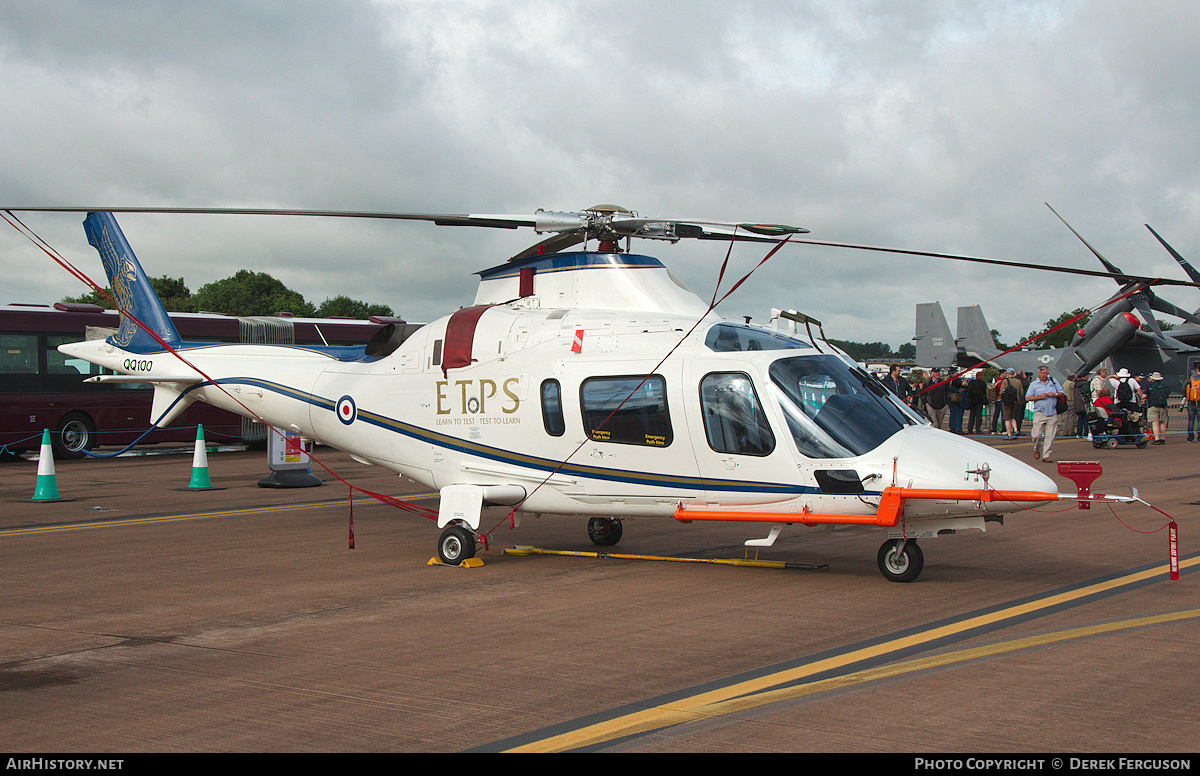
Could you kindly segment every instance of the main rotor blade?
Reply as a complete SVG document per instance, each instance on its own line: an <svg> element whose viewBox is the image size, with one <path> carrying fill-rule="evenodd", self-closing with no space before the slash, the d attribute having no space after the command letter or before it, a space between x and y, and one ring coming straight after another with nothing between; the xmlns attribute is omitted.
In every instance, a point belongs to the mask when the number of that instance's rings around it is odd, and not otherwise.
<svg viewBox="0 0 1200 776"><path fill-rule="evenodd" d="M1123 274L1120 269L1106 259L1064 219L1048 203L1044 203L1065 226L1093 253L1110 272L1119 275Z"/></svg>
<svg viewBox="0 0 1200 776"><path fill-rule="evenodd" d="M1135 307L1141 316L1144 322L1160 339L1164 339L1164 335L1159 325L1157 320L1154 316L1147 296L1142 293L1138 293L1130 297Z"/></svg>
<svg viewBox="0 0 1200 776"><path fill-rule="evenodd" d="M1060 267L979 257L856 244L816 240L803 238L793 238L789 242L796 243L845 248L927 257L987 264L1009 267L1115 279L1124 282L1140 282L1149 285L1165 285L1199 287L1200 282L1158 278L1152 278L1121 273L1117 274L1101 271Z"/></svg>
<svg viewBox="0 0 1200 776"><path fill-rule="evenodd" d="M124 213L185 214L238 215L270 215L355 218L428 221L438 225L471 226L514 229L522 226L533 227L534 217L497 214L476 215L462 214L391 213L387 212L250 208L184 208L162 207L63 207L0 207L1 211L46 212L101 212Z"/></svg>
<svg viewBox="0 0 1200 776"><path fill-rule="evenodd" d="M1144 225L1152 234L1176 260L1192 280L1200 283L1200 273L1156 232L1153 228L1146 224Z"/></svg>
<svg viewBox="0 0 1200 776"><path fill-rule="evenodd" d="M1150 305L1156 311L1177 317L1191 323L1200 324L1200 317L1181 308L1155 295L1151 298Z"/></svg>

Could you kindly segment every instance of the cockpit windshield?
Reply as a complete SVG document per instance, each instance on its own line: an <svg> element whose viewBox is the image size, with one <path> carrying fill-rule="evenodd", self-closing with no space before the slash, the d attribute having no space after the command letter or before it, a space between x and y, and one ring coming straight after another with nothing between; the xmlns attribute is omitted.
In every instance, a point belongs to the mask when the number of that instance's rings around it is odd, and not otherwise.
<svg viewBox="0 0 1200 776"><path fill-rule="evenodd" d="M770 365L769 372L775 394L800 453L811 458L842 458L862 455L874 449L905 426L919 424L918 418L876 379L837 355L811 355L778 359Z"/></svg>

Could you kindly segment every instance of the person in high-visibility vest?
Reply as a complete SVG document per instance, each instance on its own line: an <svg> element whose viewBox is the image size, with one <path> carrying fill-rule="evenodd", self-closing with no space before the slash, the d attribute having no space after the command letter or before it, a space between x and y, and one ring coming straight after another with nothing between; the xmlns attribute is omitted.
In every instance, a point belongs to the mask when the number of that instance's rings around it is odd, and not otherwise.
<svg viewBox="0 0 1200 776"><path fill-rule="evenodd" d="M1193 370L1189 380L1185 385L1185 402L1188 415L1188 421L1187 442L1200 441L1200 360L1193 365Z"/></svg>

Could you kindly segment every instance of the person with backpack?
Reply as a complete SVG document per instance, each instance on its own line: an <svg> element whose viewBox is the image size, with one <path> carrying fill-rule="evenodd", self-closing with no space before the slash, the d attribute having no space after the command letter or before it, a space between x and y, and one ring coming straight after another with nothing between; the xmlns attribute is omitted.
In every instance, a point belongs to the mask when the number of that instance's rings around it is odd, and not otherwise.
<svg viewBox="0 0 1200 776"><path fill-rule="evenodd" d="M1075 435L1079 438L1087 438L1091 435L1088 420L1088 408L1092 405L1090 383L1086 373L1079 376L1076 381L1072 399L1076 416Z"/></svg>
<svg viewBox="0 0 1200 776"><path fill-rule="evenodd" d="M1200 360L1193 365L1190 379L1185 386L1185 404L1188 415L1188 421L1187 442L1192 442L1200 440Z"/></svg>
<svg viewBox="0 0 1200 776"><path fill-rule="evenodd" d="M968 434L977 435L982 434L983 420L983 413L988 397L988 382L977 372L974 377L967 383L966 393L968 400L969 415L968 420Z"/></svg>
<svg viewBox="0 0 1200 776"><path fill-rule="evenodd" d="M946 415L946 410L949 390L946 383L942 381L940 369L935 367L930 370L928 381L924 384L921 394L929 417L935 428L941 428Z"/></svg>
<svg viewBox="0 0 1200 776"><path fill-rule="evenodd" d="M990 422L990 429L993 434L998 434L1005 433L1005 424L1003 418L1003 405L1001 399L1001 392L1008 373L1002 370L993 383L989 387L989 400L992 406L992 416Z"/></svg>
<svg viewBox="0 0 1200 776"><path fill-rule="evenodd" d="M1019 438L1019 429L1015 414L1019 405L1023 413L1023 404L1024 390L1020 380L1017 376L1014 369L1009 368L999 390L1000 401L1002 405L1004 423L1008 433L1007 440L1014 440Z"/></svg>
<svg viewBox="0 0 1200 776"><path fill-rule="evenodd" d="M1143 398L1143 394L1137 382L1131 375L1128 369L1122 368L1117 375L1113 393L1115 401L1119 408L1132 413L1137 412Z"/></svg>
<svg viewBox="0 0 1200 776"><path fill-rule="evenodd" d="M1059 398L1065 399L1066 395L1062 387L1055 378L1050 377L1048 366L1038 367L1036 379L1031 382L1025 397L1027 401L1032 402L1034 410L1033 426L1031 432L1035 460L1040 460L1046 463L1053 463L1051 452L1058 425L1057 403Z"/></svg>
<svg viewBox="0 0 1200 776"><path fill-rule="evenodd" d="M1154 437L1153 445L1165 445L1165 431L1167 423L1169 390L1160 372L1155 372L1149 376L1149 386L1146 392L1147 418L1152 426Z"/></svg>

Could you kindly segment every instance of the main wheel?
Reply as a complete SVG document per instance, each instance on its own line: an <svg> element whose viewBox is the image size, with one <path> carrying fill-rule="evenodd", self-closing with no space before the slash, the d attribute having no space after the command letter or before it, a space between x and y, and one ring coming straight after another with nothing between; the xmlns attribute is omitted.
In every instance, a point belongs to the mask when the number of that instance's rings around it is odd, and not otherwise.
<svg viewBox="0 0 1200 776"><path fill-rule="evenodd" d="M59 459L75 459L84 457L84 451L96 447L97 437L95 424L88 415L78 412L71 412L64 416L60 422L51 441L55 457Z"/></svg>
<svg viewBox="0 0 1200 776"><path fill-rule="evenodd" d="M615 546L620 540L623 533L622 521L618 518L591 517L588 524L588 532L589 538L596 546Z"/></svg>
<svg viewBox="0 0 1200 776"><path fill-rule="evenodd" d="M441 534L438 545L438 551L439 559L444 563L450 565L457 565L467 559L474 557L476 549L475 537L471 531L461 526L453 525L447 527Z"/></svg>
<svg viewBox="0 0 1200 776"><path fill-rule="evenodd" d="M909 582L915 580L923 570L923 553L914 540L903 542L904 548L901 553L899 550L902 540L889 540L882 545L878 553L877 559L879 568L884 577L893 582Z"/></svg>
<svg viewBox="0 0 1200 776"><path fill-rule="evenodd" d="M1119 448L1120 444L1119 440L1115 437L1110 437L1107 442L1107 447L1114 450Z"/></svg>

